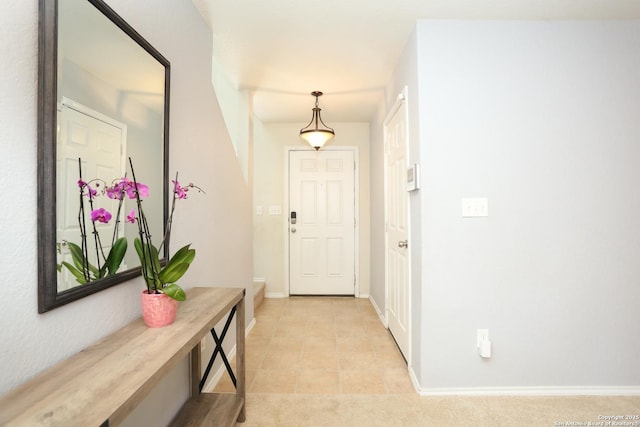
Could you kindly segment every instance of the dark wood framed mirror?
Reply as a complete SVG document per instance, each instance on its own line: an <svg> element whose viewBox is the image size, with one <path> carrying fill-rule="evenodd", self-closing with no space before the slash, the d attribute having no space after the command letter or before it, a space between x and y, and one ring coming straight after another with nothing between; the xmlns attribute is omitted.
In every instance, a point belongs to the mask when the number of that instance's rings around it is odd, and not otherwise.
<svg viewBox="0 0 640 427"><path fill-rule="evenodd" d="M107 185L114 180L131 176L128 158L133 160L137 180L149 186L149 198L145 202L145 212L154 235L162 235L168 218L169 177L168 172L170 63L123 19L101 0L39 0L38 139L38 311L42 313L100 291L140 275L139 262L132 243L138 228L127 229L123 218L132 206L125 202L111 229L98 229L98 233L104 233L103 241L110 241L116 231L129 242L128 249L117 271L80 283L61 263L66 260L72 264L68 246L81 240L79 206L84 203L78 185L81 174L84 181L95 179ZM164 247L165 260L169 249Z"/></svg>

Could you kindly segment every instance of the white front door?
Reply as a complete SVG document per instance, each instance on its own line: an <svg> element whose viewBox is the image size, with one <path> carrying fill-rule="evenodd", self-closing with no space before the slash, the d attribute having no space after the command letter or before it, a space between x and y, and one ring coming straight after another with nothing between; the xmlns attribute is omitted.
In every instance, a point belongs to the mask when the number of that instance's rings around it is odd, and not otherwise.
<svg viewBox="0 0 640 427"><path fill-rule="evenodd" d="M319 151L289 151L289 273L290 295L355 295L355 151L339 151L321 150Z"/></svg>
<svg viewBox="0 0 640 427"><path fill-rule="evenodd" d="M406 360L409 360L410 324L410 274L408 228L408 194L406 189L407 177L407 122L406 101L402 103L385 123L385 195L386 245L386 275L387 299L386 303L388 326Z"/></svg>

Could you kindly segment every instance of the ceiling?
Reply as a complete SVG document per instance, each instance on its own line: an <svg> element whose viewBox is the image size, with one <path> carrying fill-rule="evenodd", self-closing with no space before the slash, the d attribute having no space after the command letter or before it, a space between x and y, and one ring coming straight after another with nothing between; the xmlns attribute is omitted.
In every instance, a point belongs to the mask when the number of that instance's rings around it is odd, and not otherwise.
<svg viewBox="0 0 640 427"><path fill-rule="evenodd" d="M319 100L324 121L328 124L339 122L368 122L374 112L417 19L506 20L557 20L640 19L640 0L329 0L317 1L281 0L192 0L213 31L213 53L228 77L237 88L254 91L254 112L263 122L300 122L302 127L310 120L314 99L309 93L317 89L325 93Z"/></svg>

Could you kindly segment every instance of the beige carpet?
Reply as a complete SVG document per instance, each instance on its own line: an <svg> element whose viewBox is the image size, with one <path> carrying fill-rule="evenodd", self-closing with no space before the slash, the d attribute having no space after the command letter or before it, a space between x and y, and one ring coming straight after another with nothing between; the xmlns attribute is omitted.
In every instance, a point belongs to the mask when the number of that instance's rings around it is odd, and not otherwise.
<svg viewBox="0 0 640 427"><path fill-rule="evenodd" d="M618 415L640 415L640 397L421 397L416 395L314 395L276 394L248 394L247 399L247 421L236 426L252 427L263 426L299 427L304 426L322 427L365 426L369 427L456 426L492 427L531 426L560 426L598 424L599 416ZM640 421L619 425L640 425Z"/></svg>

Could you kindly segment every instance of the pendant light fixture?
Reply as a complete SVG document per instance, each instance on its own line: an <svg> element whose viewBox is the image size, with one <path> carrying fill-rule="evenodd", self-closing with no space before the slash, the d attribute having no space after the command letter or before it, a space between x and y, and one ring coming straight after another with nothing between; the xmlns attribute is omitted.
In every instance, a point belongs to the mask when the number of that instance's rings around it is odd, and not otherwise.
<svg viewBox="0 0 640 427"><path fill-rule="evenodd" d="M323 95L323 93L319 91L315 91L310 94L316 98L311 121L306 127L300 130L300 137L310 144L313 147L318 150L327 142L332 139L335 135L334 129L327 126L322 120L320 114L321 110L318 105L318 97Z"/></svg>

